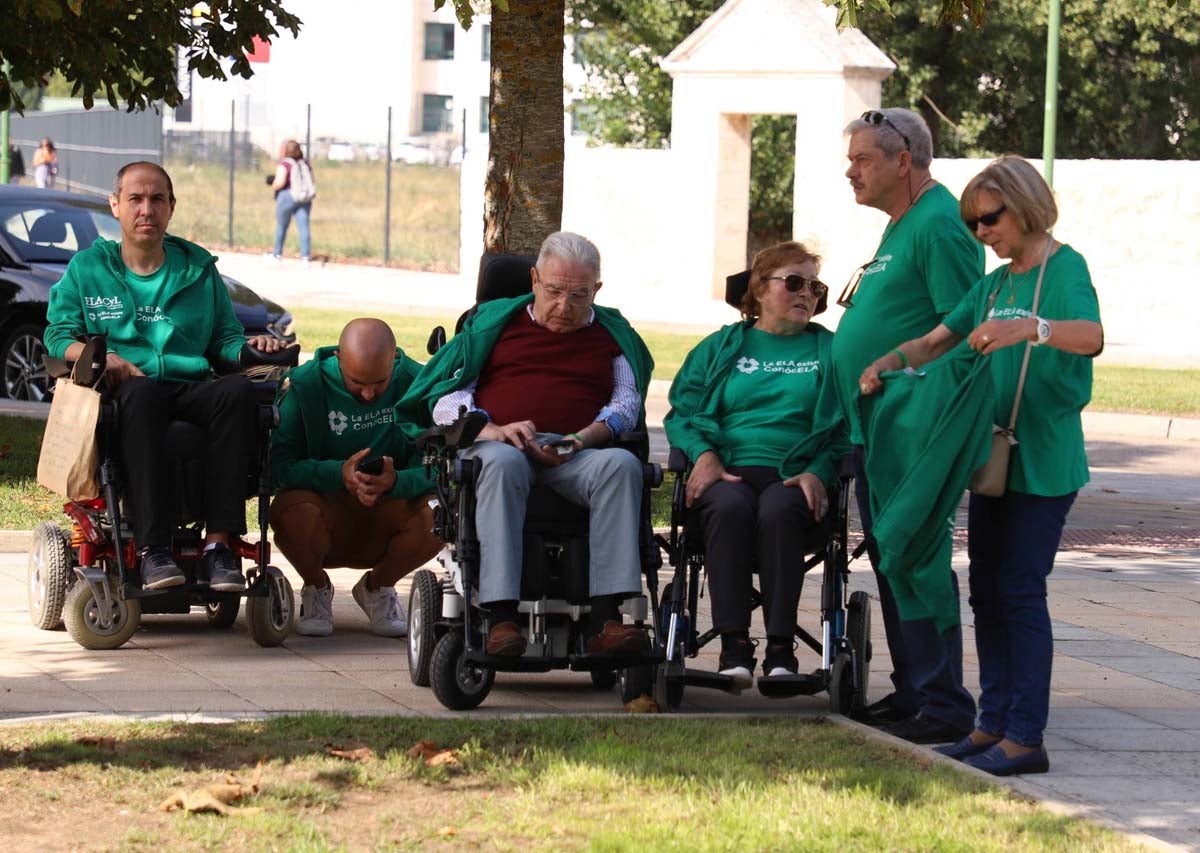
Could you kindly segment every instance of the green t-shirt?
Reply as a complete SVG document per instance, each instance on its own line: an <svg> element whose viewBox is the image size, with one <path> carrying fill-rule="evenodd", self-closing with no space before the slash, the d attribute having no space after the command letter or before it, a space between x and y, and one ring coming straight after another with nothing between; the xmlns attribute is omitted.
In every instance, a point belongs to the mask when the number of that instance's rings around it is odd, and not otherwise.
<svg viewBox="0 0 1200 853"><path fill-rule="evenodd" d="M819 344L815 334L777 335L752 328L746 331L743 345L722 390L718 408L718 418L728 452L725 465L777 467L800 437L810 433L820 383Z"/></svg>
<svg viewBox="0 0 1200 853"><path fill-rule="evenodd" d="M906 341L929 333L983 275L983 247L968 233L960 218L957 199L940 183L929 189L899 221L886 227L872 262L866 267L850 308L844 312L834 336L832 352L835 382L841 406L849 424L852 443L864 444L858 409L858 379L865 368L877 358Z"/></svg>
<svg viewBox="0 0 1200 853"><path fill-rule="evenodd" d="M1012 455L1008 489L1017 492L1052 497L1074 492L1090 480L1080 414L1091 398L1093 372L1092 359L1045 346L1033 347L1016 427L1017 444ZM1030 317L1039 266L1012 277L1006 264L981 280L943 322L952 332L965 336L986 319L1017 319ZM1081 320L1100 322L1098 301L1084 257L1065 244L1052 255L1046 267L1037 314L1048 321ZM1025 349L1021 344L997 351L988 357L996 393L994 416L996 424L1008 425ZM1000 289L991 311L988 306L991 295Z"/></svg>
<svg viewBox="0 0 1200 853"><path fill-rule="evenodd" d="M171 321L162 309L162 297L165 284L172 277L185 271L188 264L187 259L179 248L171 244L164 243L165 261L159 269L148 275L140 275L125 267L124 278L133 298L135 307L135 329L160 353L172 330Z"/></svg>

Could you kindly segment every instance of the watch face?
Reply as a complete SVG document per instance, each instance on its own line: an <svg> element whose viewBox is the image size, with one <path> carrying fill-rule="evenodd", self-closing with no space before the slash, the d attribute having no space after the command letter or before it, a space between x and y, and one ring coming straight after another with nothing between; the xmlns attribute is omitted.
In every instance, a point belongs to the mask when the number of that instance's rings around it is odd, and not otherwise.
<svg viewBox="0 0 1200 853"><path fill-rule="evenodd" d="M1037 328L1037 334L1039 342L1042 342L1048 339L1051 333L1051 327L1048 321L1038 319Z"/></svg>

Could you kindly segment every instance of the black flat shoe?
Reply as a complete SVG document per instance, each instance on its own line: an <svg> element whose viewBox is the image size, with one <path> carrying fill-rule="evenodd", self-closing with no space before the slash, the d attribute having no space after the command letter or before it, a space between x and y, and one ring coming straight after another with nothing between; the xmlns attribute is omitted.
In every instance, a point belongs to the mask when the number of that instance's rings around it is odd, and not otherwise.
<svg viewBox="0 0 1200 853"><path fill-rule="evenodd" d="M894 703L895 693L886 696L852 715L853 719L875 727L884 726L910 719L914 715L915 711L898 707Z"/></svg>
<svg viewBox="0 0 1200 853"><path fill-rule="evenodd" d="M883 732L917 744L928 744L956 742L969 735L972 729L961 729L930 717L919 714L906 720L882 728Z"/></svg>

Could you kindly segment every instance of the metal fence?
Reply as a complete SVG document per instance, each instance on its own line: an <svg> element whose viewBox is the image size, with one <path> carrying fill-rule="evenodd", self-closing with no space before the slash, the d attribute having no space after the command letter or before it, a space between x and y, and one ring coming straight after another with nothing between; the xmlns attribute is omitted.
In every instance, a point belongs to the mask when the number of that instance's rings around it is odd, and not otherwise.
<svg viewBox="0 0 1200 853"><path fill-rule="evenodd" d="M115 110L107 106L97 106L90 110L73 110L49 112L28 112L25 116L11 115L10 139L21 151L28 173L32 173L33 156L43 137L52 139L58 154L58 172L55 187L106 196L110 193L114 174L123 164L140 159L161 162L163 157L162 117L153 110L131 113Z"/></svg>

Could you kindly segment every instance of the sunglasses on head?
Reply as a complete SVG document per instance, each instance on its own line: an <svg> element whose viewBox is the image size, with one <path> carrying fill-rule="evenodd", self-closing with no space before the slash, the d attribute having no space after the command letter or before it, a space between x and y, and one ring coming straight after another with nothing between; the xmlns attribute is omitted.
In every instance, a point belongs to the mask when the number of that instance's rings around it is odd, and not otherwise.
<svg viewBox="0 0 1200 853"><path fill-rule="evenodd" d="M886 125L899 135L902 139L905 145L905 149L911 152L911 146L909 138L882 112L877 110L868 110L861 115L861 120L875 127L882 125Z"/></svg>
<svg viewBox="0 0 1200 853"><path fill-rule="evenodd" d="M979 216L975 218L964 219L964 224L971 233L975 232L980 224L990 227L995 226L1001 217L1006 211L1006 205L1003 204L994 211Z"/></svg>
<svg viewBox="0 0 1200 853"><path fill-rule="evenodd" d="M789 293L797 293L806 288L818 301L828 293L828 286L816 279L807 279L799 275L794 275L766 277L767 281L781 280Z"/></svg>

